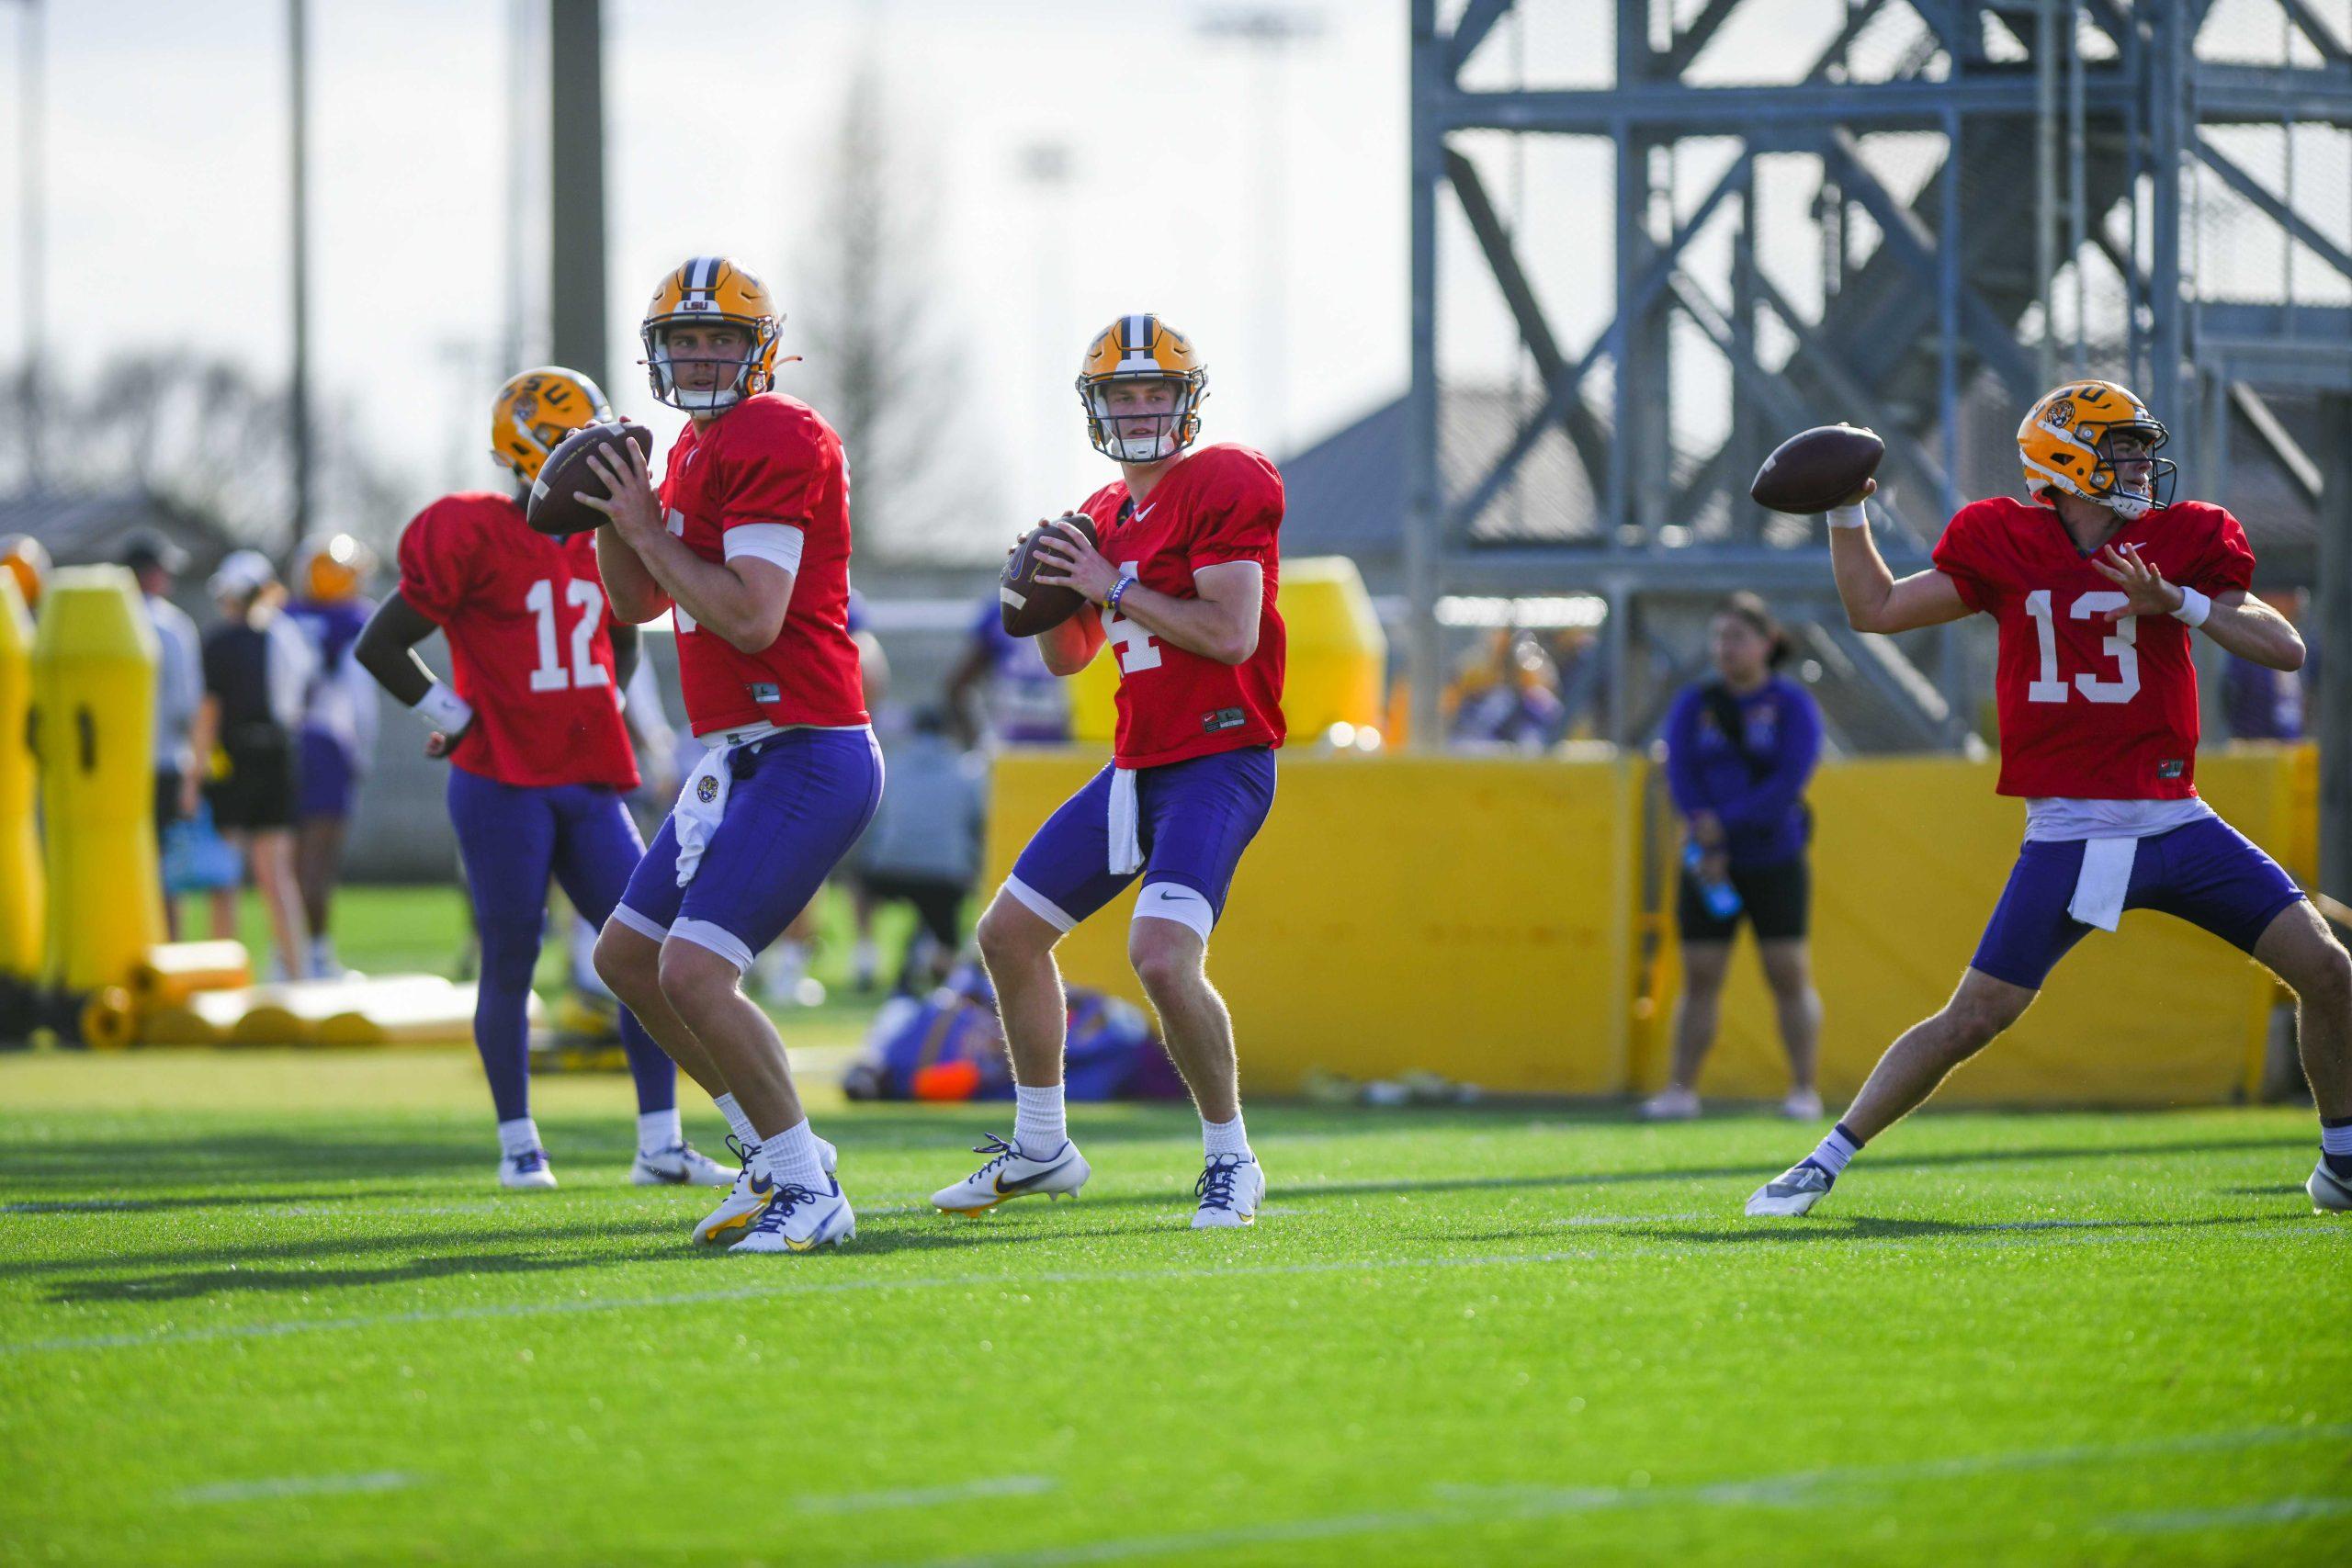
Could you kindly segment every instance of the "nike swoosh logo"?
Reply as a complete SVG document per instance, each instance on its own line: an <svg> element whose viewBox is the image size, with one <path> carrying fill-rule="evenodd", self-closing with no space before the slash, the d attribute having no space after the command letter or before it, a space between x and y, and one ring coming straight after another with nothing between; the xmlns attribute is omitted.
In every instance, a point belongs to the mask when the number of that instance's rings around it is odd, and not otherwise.
<svg viewBox="0 0 2352 1568"><path fill-rule="evenodd" d="M762 1179L754 1176L748 1184L749 1196L764 1199L772 1195L775 1190L774 1179Z"/></svg>
<svg viewBox="0 0 2352 1568"><path fill-rule="evenodd" d="M1001 1172L993 1179L994 1190L1001 1195L1015 1195L1035 1185L1068 1166L1070 1157L1067 1157L1046 1169L1021 1179L1008 1185Z"/></svg>

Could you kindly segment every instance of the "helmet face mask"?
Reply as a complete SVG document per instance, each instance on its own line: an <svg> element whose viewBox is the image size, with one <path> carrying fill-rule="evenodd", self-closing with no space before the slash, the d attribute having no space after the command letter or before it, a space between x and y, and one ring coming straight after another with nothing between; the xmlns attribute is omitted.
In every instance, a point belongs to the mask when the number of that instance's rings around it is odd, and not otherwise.
<svg viewBox="0 0 2352 1568"><path fill-rule="evenodd" d="M2128 389L2109 381L2070 383L2045 395L2026 414L2017 436L2028 492L2037 502L2052 490L2103 506L2127 523L2172 503L2177 466L2154 455L2168 440L2168 432Z"/></svg>
<svg viewBox="0 0 2352 1568"><path fill-rule="evenodd" d="M656 400L691 414L716 414L774 387L783 320L763 283L727 258L705 256L690 260L664 277L647 310L640 330L649 378ZM676 329L734 328L745 340L739 356L696 352L703 344L688 344L682 355L671 340ZM683 366L713 362L735 366L733 377L721 376L718 386L692 389L680 387L678 373Z"/></svg>
<svg viewBox="0 0 2352 1568"><path fill-rule="evenodd" d="M1075 387L1087 417L1089 437L1095 450L1122 463L1148 464L1172 459L1194 442L1200 430L1200 405L1206 396L1206 369L1187 339L1150 314L1122 317L1091 341ZM1166 389L1166 396L1147 396L1146 389Z"/></svg>

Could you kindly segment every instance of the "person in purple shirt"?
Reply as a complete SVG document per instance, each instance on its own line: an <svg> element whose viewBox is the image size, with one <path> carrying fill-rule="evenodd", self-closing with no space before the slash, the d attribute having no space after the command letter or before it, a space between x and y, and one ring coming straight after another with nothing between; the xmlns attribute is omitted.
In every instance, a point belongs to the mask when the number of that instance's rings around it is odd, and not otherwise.
<svg viewBox="0 0 2352 1568"><path fill-rule="evenodd" d="M1822 1008L1811 979L1808 946L1810 811L1803 792L1819 759L1823 731L1818 707L1804 687L1776 671L1789 653L1789 643L1763 600L1744 592L1724 599L1710 621L1710 655L1714 673L1680 692L1666 720L1667 775L1674 807L1685 824L1686 850L1677 908L1686 986L1676 1021L1670 1083L1643 1107L1654 1120L1686 1120L1700 1113L1696 1079L1715 1035L1720 993L1741 920L1753 925L1792 1072L1783 1114L1808 1121L1822 1115L1814 1077Z"/></svg>
<svg viewBox="0 0 2352 1568"><path fill-rule="evenodd" d="M1001 604L992 592L978 609L962 658L947 680L945 700L949 719L960 743L968 746L1025 746L1066 744L1069 739L1069 700L1065 683L1046 669L1035 638L1015 638L1002 628Z"/></svg>

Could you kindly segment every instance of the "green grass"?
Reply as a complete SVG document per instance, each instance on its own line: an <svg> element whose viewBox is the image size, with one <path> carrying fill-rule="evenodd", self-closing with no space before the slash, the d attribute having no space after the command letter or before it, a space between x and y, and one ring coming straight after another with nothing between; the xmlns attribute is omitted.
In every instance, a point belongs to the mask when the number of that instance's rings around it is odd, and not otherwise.
<svg viewBox="0 0 2352 1568"><path fill-rule="evenodd" d="M2352 1518L2352 1229L2308 1212L2312 1119L2291 1112L1921 1117L1869 1151L1812 1222L1745 1223L1737 1205L1805 1136L1763 1118L1657 1128L1549 1111L1363 1112L1260 1107L1251 1122L1273 1189L1252 1231L1186 1230L1197 1127L1176 1110L1080 1109L1077 1127L1098 1172L1082 1202L951 1222L922 1204L1003 1111L815 1105L862 1217L853 1247L807 1258L737 1258L686 1244L699 1195L629 1189L627 1084L584 1077L544 1083L537 1110L565 1185L551 1195L498 1193L478 1076L459 1053L0 1057L0 1561L109 1562L1182 1563L2338 1562Z"/></svg>

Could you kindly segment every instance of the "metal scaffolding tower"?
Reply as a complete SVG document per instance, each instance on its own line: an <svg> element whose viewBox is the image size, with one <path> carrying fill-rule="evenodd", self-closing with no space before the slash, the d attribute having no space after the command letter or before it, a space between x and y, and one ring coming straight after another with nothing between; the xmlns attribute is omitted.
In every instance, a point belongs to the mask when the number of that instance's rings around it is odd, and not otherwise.
<svg viewBox="0 0 2352 1568"><path fill-rule="evenodd" d="M1971 481L2013 489L1990 462L2024 404L2067 374L2126 379L2172 424L2201 495L2259 488L2304 517L2301 545L2266 549L2266 581L2314 581L2331 554L2335 646L2352 648L2352 516L2328 473L2352 389L2352 9L2331 0L2225 0L2233 20L2202 39L2218 0L1465 0L1442 27L1439 0L1411 6L1412 313L1407 556L1413 596L1414 733L1438 734L1441 596L1592 592L1608 598L1615 739L1638 738L1623 688L1643 641L1644 606L1745 587L1826 603L1831 582L1817 520L1774 519L1747 502L1745 486L1765 451L1794 430L1846 417L1887 437L1879 533L1898 571L1916 568ZM1614 163L1614 206L1574 237L1611 255L1606 323L1572 343L1528 212L1504 212L1490 194L1492 148L1529 137L1586 139ZM1539 392L1489 451L1444 451L1445 259L1498 294ZM1850 634L1833 614L1822 647L1894 713L1898 744L1959 744L1966 681L1957 634L1923 634L1902 646ZM1488 39L1549 7L1596 86L1495 85ZM1525 527L1528 502L1505 507L1531 451L1563 441L1586 481L1575 515ZM2352 681L2326 705L2338 822L2352 821ZM1798 212L1758 189L1809 191ZM2249 279L2254 252L2284 265Z"/></svg>

